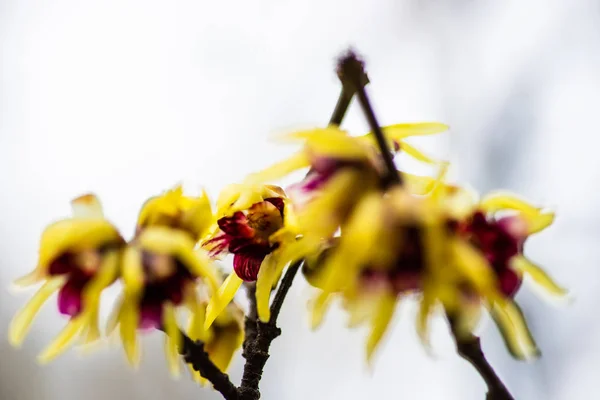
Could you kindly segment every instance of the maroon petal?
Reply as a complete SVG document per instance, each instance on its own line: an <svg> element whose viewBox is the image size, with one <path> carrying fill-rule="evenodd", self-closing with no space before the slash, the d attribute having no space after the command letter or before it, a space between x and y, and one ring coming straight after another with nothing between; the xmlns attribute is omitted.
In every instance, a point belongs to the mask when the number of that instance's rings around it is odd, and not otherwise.
<svg viewBox="0 0 600 400"><path fill-rule="evenodd" d="M218 220L218 224L221 230L227 234L232 236L245 237L252 237L254 233L253 229L248 226L248 222L246 217L243 212L239 211L229 217L225 217Z"/></svg>
<svg viewBox="0 0 600 400"><path fill-rule="evenodd" d="M232 237L224 233L221 233L213 238L204 242L201 246L209 250L209 256L213 257L219 255L227 250Z"/></svg>
<svg viewBox="0 0 600 400"><path fill-rule="evenodd" d="M58 308L60 313L72 317L77 316L82 310L82 290L89 279L83 279L80 277L71 277L60 290L58 296Z"/></svg>
<svg viewBox="0 0 600 400"><path fill-rule="evenodd" d="M275 197L271 198L264 199L273 205L277 208L283 217L284 213L284 202L283 198Z"/></svg>
<svg viewBox="0 0 600 400"><path fill-rule="evenodd" d="M516 272L511 269L506 268L502 272L498 277L499 281L500 291L505 295L512 298L516 293L521 286L522 280L520 276Z"/></svg>
<svg viewBox="0 0 600 400"><path fill-rule="evenodd" d="M233 266L236 273L239 277L245 281L250 282L256 280L262 262L266 255L267 254L262 253L252 252L246 252L244 253L239 253L235 254L233 262Z"/></svg>
<svg viewBox="0 0 600 400"><path fill-rule="evenodd" d="M62 275L68 273L72 270L72 264L70 259L70 255L65 254L60 257L52 261L49 266L48 271L49 275L53 276Z"/></svg>
<svg viewBox="0 0 600 400"><path fill-rule="evenodd" d="M141 306L140 315L139 328L143 330L148 330L157 329L161 327L162 321L162 303L154 301L143 301Z"/></svg>

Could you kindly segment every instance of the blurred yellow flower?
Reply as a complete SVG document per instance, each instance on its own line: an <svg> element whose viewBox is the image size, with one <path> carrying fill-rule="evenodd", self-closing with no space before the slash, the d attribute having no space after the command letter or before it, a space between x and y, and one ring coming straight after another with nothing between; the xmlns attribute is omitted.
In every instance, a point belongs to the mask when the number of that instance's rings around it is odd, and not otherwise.
<svg viewBox="0 0 600 400"><path fill-rule="evenodd" d="M42 286L25 307L12 320L9 330L9 341L15 346L20 346L28 332L34 318L42 306L55 291L59 291L58 298L58 309L60 313L69 316L69 321L66 327L39 357L39 362L47 362L64 352L78 335L85 335L85 343L91 343L100 337L98 326L98 311L101 291L117 279L122 251L125 242L115 227L104 218L102 208L98 199L93 194L88 194L72 200L73 217L61 220L48 226L41 235L38 264L35 270L14 282L19 286L27 286L42 282Z"/></svg>
<svg viewBox="0 0 600 400"><path fill-rule="evenodd" d="M420 304L417 328L422 339L427 344L428 317L439 303L457 324L459 334L471 333L480 315L481 305L487 307L497 323L512 354L518 358L533 358L538 351L518 307L512 298L520 285L524 273L554 295L564 295L565 291L553 282L549 276L522 255L524 238L550 225L554 214L534 207L512 195L498 193L487 196L479 201L467 191L439 181L429 196L416 196L400 188L395 188L384 194L372 193L363 199L342 229L342 234L317 261L321 265L310 276L309 282L323 290L313 302L313 326L318 326L333 295L341 297L344 307L349 311L351 327L368 321L372 329L367 344L367 357L371 358L392 317L399 298L406 294L417 293Z"/></svg>
<svg viewBox="0 0 600 400"><path fill-rule="evenodd" d="M140 359L137 338L137 329L148 330L160 328L167 334L165 348L168 364L173 375L177 376L179 372L179 358L178 349L181 344L181 332L178 326L176 312L181 305L187 308L196 324L202 325L203 319L198 316L201 308L198 286L199 282L206 282L211 293L216 291L219 283L217 270L208 256L202 249L196 249L196 240L207 231L212 220L212 215L209 203L205 195L199 198L185 197L179 187L146 202L140 213L136 237L126 248L123 258L122 277L124 284L124 296L114 310L114 316L109 323L109 333L119 325L121 339L129 362L134 366L138 364Z"/></svg>

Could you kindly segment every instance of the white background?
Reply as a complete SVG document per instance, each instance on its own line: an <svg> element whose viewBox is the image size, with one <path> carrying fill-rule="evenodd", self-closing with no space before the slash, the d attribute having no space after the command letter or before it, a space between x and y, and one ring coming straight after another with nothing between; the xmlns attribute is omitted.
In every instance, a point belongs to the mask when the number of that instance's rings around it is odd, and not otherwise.
<svg viewBox="0 0 600 400"><path fill-rule="evenodd" d="M214 196L221 187L292 152L268 142L270 135L290 128L325 125L337 97L338 85L333 70L335 56L350 44L365 56L372 82L369 89L382 124L404 121L439 120L452 125L451 133L417 141L426 148L457 163L456 176L483 191L502 186L557 209L559 217L550 231L528 242L527 252L574 292L577 301L569 307L552 307L524 289L518 296L544 355L534 365L511 360L492 325L482 335L489 358L518 399L600 399L597 377L600 360L600 330L597 317L599 278L600 161L597 117L600 95L600 6L593 0L516 0L494 1L444 0L343 0L114 1L0 1L0 286L34 267L39 234L46 224L69 213L68 200L91 189L101 197L109 217L129 236L142 200L182 180L194 188L204 184ZM310 291L299 278L280 318L285 334L275 341L262 385L264 399L484 399L484 385L470 367L453 354L452 344L442 323L436 324L433 335L435 357L427 356L415 337L412 304L403 304L372 371L364 365L363 332L346 332L343 315L332 313L324 328L313 334L307 329L306 304ZM73 351L46 367L36 365L35 356L65 323L51 306L44 308L21 352L10 348L5 339L7 323L29 294L0 291L0 400L139 400L220 398L206 389L199 389L185 377L176 383L168 376L162 353L162 338L157 333L144 340L145 357L140 371L130 371L118 347L83 358ZM344 125L358 134L366 130L358 106L353 108ZM242 367L238 356L230 374L237 383ZM107 291L105 315L119 288Z"/></svg>

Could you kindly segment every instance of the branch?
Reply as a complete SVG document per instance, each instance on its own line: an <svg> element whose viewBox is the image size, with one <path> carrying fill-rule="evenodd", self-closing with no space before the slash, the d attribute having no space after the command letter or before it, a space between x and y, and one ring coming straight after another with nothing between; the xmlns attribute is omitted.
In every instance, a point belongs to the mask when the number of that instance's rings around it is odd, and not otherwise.
<svg viewBox="0 0 600 400"><path fill-rule="evenodd" d="M281 331L276 325L278 316L284 301L295 277L303 261L298 261L290 266L287 270L280 284L274 299L271 305L271 316L269 322L265 323L260 321L256 321L257 334L255 340L245 344L244 355L246 362L241 384L239 390L240 400L258 400L260 397L259 385L262 375L264 367L269 357L269 349L272 341L280 335Z"/></svg>
<svg viewBox="0 0 600 400"><path fill-rule="evenodd" d="M382 179L382 183L385 189L394 184L401 184L401 177L398 173L395 166L392 153L388 145L387 141L377 120L364 86L369 83L369 81L365 71L363 62L361 62L353 51L349 51L346 55L341 58L338 63L338 75L344 87L348 87L355 92L371 129L376 139L378 145L381 151L381 155L385 164L387 172Z"/></svg>
<svg viewBox="0 0 600 400"><path fill-rule="evenodd" d="M246 353L247 345L255 340L257 335L257 320L258 318L257 313L256 296L255 298L256 290L256 283L246 283L246 291L249 304L248 313L245 318L244 325L244 333L245 335L243 345L243 357L246 358Z"/></svg>
<svg viewBox="0 0 600 400"><path fill-rule="evenodd" d="M194 370L200 373L200 375L212 383L214 389L221 393L225 400L239 400L238 392L236 387L230 380L228 375L220 370L210 359L204 348L204 343L200 341L194 341L183 332L181 333L183 340L182 345L179 351L185 361L191 365Z"/></svg>
<svg viewBox="0 0 600 400"><path fill-rule="evenodd" d="M479 373L486 383L488 390L486 400L515 400L502 381L497 375L492 367L487 360L481 348L480 338L474 335L469 335L468 337L460 338L457 332L455 324L452 318L448 316L453 336L455 340L458 353L461 357L470 363Z"/></svg>

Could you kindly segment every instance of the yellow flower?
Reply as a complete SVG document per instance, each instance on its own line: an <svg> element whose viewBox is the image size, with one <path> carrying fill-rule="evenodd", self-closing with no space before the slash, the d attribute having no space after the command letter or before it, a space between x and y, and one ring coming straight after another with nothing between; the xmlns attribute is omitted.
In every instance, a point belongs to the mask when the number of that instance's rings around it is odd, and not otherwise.
<svg viewBox="0 0 600 400"><path fill-rule="evenodd" d="M168 364L173 375L177 376L179 372L179 360L178 349L181 344L181 334L177 322L176 313L181 306L187 308L195 322L201 326L203 320L197 314L201 308L197 285L201 281L206 282L211 292L216 291L219 283L217 271L208 256L203 250L195 248L197 238L206 232L212 218L209 205L204 196L198 199L189 198L182 195L179 187L147 202L140 213L138 232L134 240L128 245L123 257L122 277L124 284L124 297L116 307L114 316L109 323L109 333L119 325L121 339L129 362L136 367L140 359L137 338L138 329L149 330L160 328L165 330L166 336L165 348Z"/></svg>
<svg viewBox="0 0 600 400"><path fill-rule="evenodd" d="M528 236L545 228L553 221L554 214L529 204L515 196L502 193L493 193L480 200L469 191L442 182L440 176L428 196L416 196L402 189L395 189L385 194L372 193L364 198L342 229L342 234L316 262L320 265L309 275L311 283L323 290L313 303L313 326L319 325L333 295L340 296L349 313L351 326L368 321L372 328L366 347L369 360L391 320L397 301L403 294L414 292L419 293L420 307L417 328L422 340L427 343L428 317L439 303L452 319L459 335L471 333L479 319L482 305L488 309L498 326L512 355L520 359L535 357L539 352L518 306L512 298L520 286L523 276L527 275L553 295L563 296L567 293L545 273L523 255L523 243Z"/></svg>
<svg viewBox="0 0 600 400"><path fill-rule="evenodd" d="M15 281L18 286L26 286L42 282L42 286L29 302L12 320L9 331L9 341L15 346L21 346L34 318L42 306L55 291L59 291L58 300L59 312L70 317L67 326L39 357L40 362L48 362L65 351L78 335L85 335L85 343L90 343L99 338L98 319L98 311L101 291L117 279L121 256L121 250L125 242L115 227L104 218L100 203L94 195L88 194L72 200L73 217L61 220L50 225L44 231L41 237L38 263L36 269L26 276Z"/></svg>
<svg viewBox="0 0 600 400"><path fill-rule="evenodd" d="M162 195L150 198L143 206L138 218L137 227L137 232L149 226L165 226L179 229L188 233L196 241L206 234L206 230L209 228L213 221L213 216L210 201L206 193L204 191L200 197L191 197L183 195L183 186L179 185L174 188L167 191Z"/></svg>
<svg viewBox="0 0 600 400"><path fill-rule="evenodd" d="M322 238L330 237L351 212L355 204L362 196L379 187L380 178L385 169L372 134L357 137L349 136L347 132L333 126L328 128L297 132L284 137L290 141L299 141L304 144L302 150L287 159L248 177L248 183L259 183L275 180L299 169L310 167L308 175L300 182L290 187L288 191L296 210L299 233ZM438 123L418 123L416 124L399 124L381 128L389 141L390 147L396 150L400 148L408 154L421 161L433 164L438 163L405 141L407 137L427 135L442 132L448 129L446 125ZM411 182L422 184L416 176L407 174Z"/></svg>
<svg viewBox="0 0 600 400"><path fill-rule="evenodd" d="M256 295L258 316L261 320L268 321L270 317L269 302L271 289L277 282L284 268L295 255L289 251L295 249L289 246L295 242L295 234L283 228L284 222L290 219L291 211L288 200L281 188L267 185L236 184L224 188L218 202L218 219L217 226L210 238L203 243L203 247L209 250L211 255L234 254L233 263L234 272L230 274L210 301L207 308L205 328L209 328L214 320L231 301L244 281L251 282L256 281Z"/></svg>
<svg viewBox="0 0 600 400"><path fill-rule="evenodd" d="M551 295L561 297L567 294L566 290L556 284L550 276L522 253L527 238L549 226L554 221L554 213L532 205L513 194L502 192L494 192L480 199L475 195L459 189L455 189L441 197L447 203L451 229L458 236L469 242L483 256L488 268L496 275L497 286L501 296L494 299L481 298L502 333L508 348L512 355L519 359L536 357L539 351L529 331L525 320L518 306L513 300L525 276L529 277L532 281ZM479 300L466 293L457 309L453 312L459 332L470 333L479 320Z"/></svg>
<svg viewBox="0 0 600 400"><path fill-rule="evenodd" d="M234 302L230 303L225 309L216 319L212 325L208 330L204 330L203 326L204 316L208 302L202 302L196 319L191 319L188 331L188 336L193 340L198 340L204 342L204 348L208 355L210 360L222 371L227 371L235 352L239 350L244 339L243 320L244 314L240 307ZM199 373L189 367L195 380L203 384L205 383L205 379L201 377Z"/></svg>

